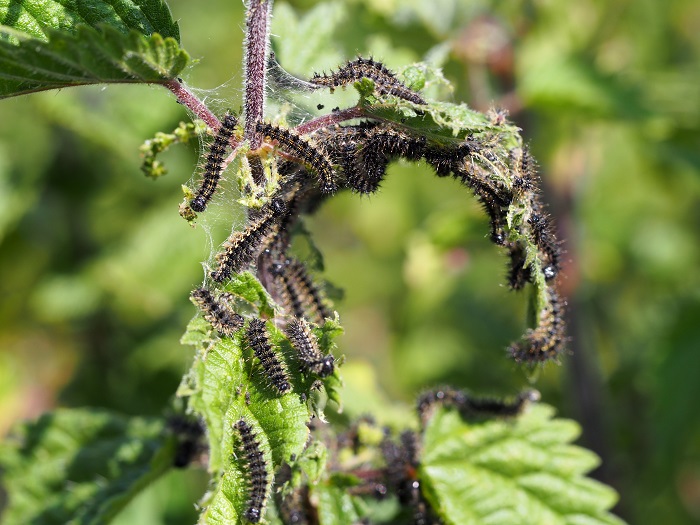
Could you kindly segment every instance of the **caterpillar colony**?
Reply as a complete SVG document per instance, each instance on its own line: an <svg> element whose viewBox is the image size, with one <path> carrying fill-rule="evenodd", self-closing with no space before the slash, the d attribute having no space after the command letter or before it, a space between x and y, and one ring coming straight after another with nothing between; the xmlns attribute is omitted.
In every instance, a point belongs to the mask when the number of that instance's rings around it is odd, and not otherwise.
<svg viewBox="0 0 700 525"><path fill-rule="evenodd" d="M561 251L552 224L540 200L536 163L525 147L515 147L506 155L495 155L491 146L493 137L473 135L453 139L421 133L410 126L368 111L362 103L293 128L261 120L246 122L244 138L235 135L239 117L229 113L223 116L205 160L201 185L188 202L193 216L204 211L217 193L227 150L246 140L262 146L244 152L260 172L261 160L274 155L276 178L272 193L259 200L264 204L248 211L247 223L224 242L207 275L220 288L245 271L253 269L278 306L272 323L264 316L235 311L235 305L222 294L203 286L193 291L191 297L219 338L236 338L252 351L250 357L267 379L270 393L278 398L289 395L307 396L288 372L287 362L297 362L304 375L317 383L333 375L338 364L333 355L320 350L314 331L333 317L332 305L305 265L291 251L292 240L301 227L302 216L314 213L322 202L345 189L365 196L379 191L389 163L397 159L425 162L440 177L453 177L479 200L490 221L489 239L508 255L507 285L517 292L533 282L540 292L535 325L507 349L516 362L535 364L558 358L565 346L564 305L555 286L561 267ZM308 91L343 88L369 80L375 98L407 104L418 116L424 115L427 102L421 94L402 83L396 75L375 59L359 57L329 74L314 74L309 80L294 78L275 62L271 75L293 79L288 85ZM397 442L386 436L380 448L384 464L372 481L376 494L389 490L412 509L412 523L441 523L421 493L417 471L420 460L419 434L407 430ZM423 393L418 400L417 416L423 429L437 406L456 410L466 418L486 414L503 417L516 416L528 402L538 399L536 392L526 391L510 403L476 399L459 390L444 388ZM248 476L248 497L244 518L251 523L262 521L273 481L271 467L263 457L258 437L244 418L233 424ZM277 502L283 520L288 523L315 523L307 485L303 485ZM295 355L284 355L278 337L286 338ZM279 336L271 337L270 326L280 327ZM248 185L243 193L261 192ZM492 123L495 128L504 118L500 117Z"/></svg>

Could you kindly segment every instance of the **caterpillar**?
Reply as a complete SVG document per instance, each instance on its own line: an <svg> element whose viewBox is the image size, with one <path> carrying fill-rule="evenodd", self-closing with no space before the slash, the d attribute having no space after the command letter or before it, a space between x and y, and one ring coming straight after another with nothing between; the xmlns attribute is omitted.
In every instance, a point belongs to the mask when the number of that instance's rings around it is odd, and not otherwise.
<svg viewBox="0 0 700 525"><path fill-rule="evenodd" d="M370 194L376 191L384 177L388 163L394 158L401 157L411 160L417 160L421 158L426 141L424 137L414 137L407 133L389 126L372 122L364 122L360 125L336 126L318 133L319 141L334 163L340 166L345 177L345 184L356 193Z"/></svg>
<svg viewBox="0 0 700 525"><path fill-rule="evenodd" d="M543 272L546 280L552 280L558 273L560 269L560 248L552 230L551 224L548 216L538 213L532 213L527 221L530 226L534 242L543 256L544 260Z"/></svg>
<svg viewBox="0 0 700 525"><path fill-rule="evenodd" d="M204 441L205 430L203 424L198 420L189 418L179 413L168 418L167 425L168 429L173 433L176 438L177 443L172 465L177 468L185 468L203 452L205 448Z"/></svg>
<svg viewBox="0 0 700 525"><path fill-rule="evenodd" d="M456 152L450 148L431 145L424 150L424 157L427 163L432 166L438 176L443 177L447 176L454 171Z"/></svg>
<svg viewBox="0 0 700 525"><path fill-rule="evenodd" d="M296 259L291 259L277 268L281 275L292 303L297 302L301 305L300 310L295 311L297 317L305 317L310 320L319 324L324 322L325 319L333 316L332 312L327 305L319 289L313 282L307 272L305 265Z"/></svg>
<svg viewBox="0 0 700 525"><path fill-rule="evenodd" d="M278 294L280 296L283 308L291 313L295 317L303 317L305 314L305 308L301 297L295 293L289 280L286 267L288 263L279 263L273 265L271 271Z"/></svg>
<svg viewBox="0 0 700 525"><path fill-rule="evenodd" d="M311 523L309 507L311 507L309 500L309 493L308 486L302 485L287 495L283 498L278 495L281 501L279 503L280 513L284 524L291 525L308 525Z"/></svg>
<svg viewBox="0 0 700 525"><path fill-rule="evenodd" d="M264 372L272 385L280 395L287 393L291 390L291 386L285 365L278 357L269 340L265 321L258 319L251 319L246 330L246 338L250 347L260 362Z"/></svg>
<svg viewBox="0 0 700 525"><path fill-rule="evenodd" d="M423 156L426 140L424 136L416 137L397 129L384 125L377 125L367 130L365 149L372 151L372 153L382 153L388 156L393 157L399 156L411 160L418 160Z"/></svg>
<svg viewBox="0 0 700 525"><path fill-rule="evenodd" d="M350 187L360 193L367 194L375 192L384 178L388 163L393 159L399 157L415 161L422 157L426 142L425 137L414 137L400 130L394 129L388 126L376 125L366 131L364 143L360 151L363 166L363 170L357 170L355 176L348 179Z"/></svg>
<svg viewBox="0 0 700 525"><path fill-rule="evenodd" d="M528 330L521 341L511 344L508 350L509 354L518 362L534 363L547 361L556 358L563 350L566 340L564 314L564 304L553 286L547 286L548 304L539 314L538 325L533 329Z"/></svg>
<svg viewBox="0 0 700 525"><path fill-rule="evenodd" d="M311 328L308 322L302 318L296 318L289 322L285 330L285 334L288 338L297 352L299 358L306 370L318 376L323 378L332 374L334 370L334 357L331 355L325 355L320 352L315 335L312 333Z"/></svg>
<svg viewBox="0 0 700 525"><path fill-rule="evenodd" d="M195 196L190 202L190 208L196 212L203 212L206 208L207 204L216 192L223 168L224 155L234 132L234 129L237 124L237 119L234 115L227 113L224 117L214 139L207 156L203 177L200 187Z"/></svg>
<svg viewBox="0 0 700 525"><path fill-rule="evenodd" d="M537 167L536 162L530 153L528 148L519 149L515 148L510 152L511 162L511 166L513 170L513 188L515 193L520 197L526 196L528 194L533 194L537 187Z"/></svg>
<svg viewBox="0 0 700 525"><path fill-rule="evenodd" d="M452 148L434 145L425 149L424 158L435 170L439 178L451 174L464 185L468 187L478 199L489 218L491 230L490 237L491 241L498 245L506 245L505 226L508 206L512 200L512 195L503 185L491 180L479 167L473 166L471 170L467 169L466 157L477 151L478 147L470 137Z"/></svg>
<svg viewBox="0 0 700 525"><path fill-rule="evenodd" d="M219 301L212 295L210 291L204 288L198 288L191 293L191 297L194 302L204 313L204 317L219 333L228 337L232 337L234 333L242 327L244 323L244 318L240 315L232 311L228 305Z"/></svg>
<svg viewBox="0 0 700 525"><path fill-rule="evenodd" d="M257 131L265 137L268 137L278 143L280 149L301 160L315 172L319 180L319 185L322 193L329 194L336 192L338 188L335 180L333 167L327 153L320 147L310 142L294 132L288 129L276 126L269 123L259 122L256 127Z"/></svg>
<svg viewBox="0 0 700 525"><path fill-rule="evenodd" d="M245 519L252 523L258 523L262 518L267 501L271 477L259 442L251 426L242 418L232 425L240 437L240 449L245 460L248 479L248 498L244 515Z"/></svg>
<svg viewBox="0 0 700 525"><path fill-rule="evenodd" d="M531 281L531 270L529 266L526 266L526 254L525 249L520 241L514 243L510 243L508 247L510 258L507 278L509 286L513 290L518 290L523 289L527 282Z"/></svg>
<svg viewBox="0 0 700 525"><path fill-rule="evenodd" d="M537 171L536 162L527 148L520 149L514 148L510 153L513 172L513 190L518 198L527 202L531 212L527 222L530 227L531 238L537 247L543 260L543 272L546 280L550 281L555 278L560 269L561 249L552 228L551 222L547 214L542 212L542 206L536 193L537 185Z"/></svg>
<svg viewBox="0 0 700 525"><path fill-rule="evenodd" d="M519 393L511 402L505 402L500 400L485 398L474 398L468 397L467 402L462 412L468 415L488 415L504 417L511 417L520 414L525 406L529 403L539 401L540 397L540 393L532 388Z"/></svg>
<svg viewBox="0 0 700 525"><path fill-rule="evenodd" d="M460 409L466 404L466 394L462 391L450 388L440 388L425 392L418 397L416 408L421 422L425 425L432 415L436 406L443 406L449 408L455 408Z"/></svg>
<svg viewBox="0 0 700 525"><path fill-rule="evenodd" d="M358 191L363 192L357 189L358 185L356 181L366 178L365 167L363 164L359 150L366 137L367 127L363 125L357 126L346 126L342 127L337 125L331 130L323 130L327 133L320 133L320 139L326 150L335 164L339 165L345 177L346 185Z"/></svg>
<svg viewBox="0 0 700 525"><path fill-rule="evenodd" d="M467 418L484 415L505 417L518 415L528 403L539 400L540 394L535 390L526 390L522 392L511 402L505 402L501 400L485 398L474 398L464 391L447 387L428 391L420 395L417 401L417 411L421 422L424 427L433 415L436 406L457 409L463 417Z"/></svg>
<svg viewBox="0 0 700 525"><path fill-rule="evenodd" d="M217 269L210 274L212 279L217 282L222 282L249 265L261 251L272 239L279 230L279 224L287 214L288 208L285 202L280 199L274 199L262 209L260 213L244 231L233 233L224 244L224 250L216 255Z"/></svg>
<svg viewBox="0 0 700 525"><path fill-rule="evenodd" d="M418 435L414 432L409 430L401 433L398 444L389 438L385 438L379 446L385 463L384 475L387 488L396 494L400 503L410 508L413 514L412 523L416 525L441 525L442 521L436 516L428 501L424 497L421 490L421 481L419 477L419 448Z"/></svg>
<svg viewBox="0 0 700 525"><path fill-rule="evenodd" d="M330 75L322 74L316 74L310 79L310 83L320 87L326 87L332 90L337 87L349 85L364 78L371 79L375 84L375 90L380 94L389 94L420 105L425 105L426 101L416 92L410 89L398 80L393 73L381 63L370 58L366 59L359 57L357 59L349 62Z"/></svg>

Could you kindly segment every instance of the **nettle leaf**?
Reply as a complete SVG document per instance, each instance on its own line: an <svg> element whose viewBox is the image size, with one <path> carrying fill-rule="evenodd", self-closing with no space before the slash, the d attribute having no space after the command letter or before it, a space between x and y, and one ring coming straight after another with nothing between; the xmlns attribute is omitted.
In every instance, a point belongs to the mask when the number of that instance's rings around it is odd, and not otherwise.
<svg viewBox="0 0 700 525"><path fill-rule="evenodd" d="M8 491L9 504L3 513L4 523L76 524L106 524L138 493L172 466L176 442L165 433L163 420L142 418L131 418L101 410L83 409L63 409L44 415L35 422L20 425L0 449L0 463L4 472L4 485Z"/></svg>
<svg viewBox="0 0 700 525"><path fill-rule="evenodd" d="M81 85L103 83L139 83L162 82L176 77L188 63L189 55L179 47L179 30L165 3L159 0L120 0L109 2L97 0L78 2L40 0L29 3L9 0L0 0L0 83L0 99L43 90Z"/></svg>
<svg viewBox="0 0 700 525"><path fill-rule="evenodd" d="M209 469L213 477L212 488L200 503L204 510L199 520L204 524L242 523L248 500L249 479L245 459L241 457L234 424L242 418L252 427L266 462L274 472L285 463L293 465L303 458L309 436L308 422L313 414L322 417L325 400L319 401L316 394L338 401L341 380L337 372L319 381L323 387L319 390L316 377L302 373L298 357L284 334L269 320L266 325L269 340L288 371L293 390L283 395L274 389L245 340L244 328L229 337L220 336L202 316L198 315L190 323L181 343L198 347L195 362L179 388L178 395L189 398L189 408L202 417L206 425L209 445ZM231 295L230 302L239 313L249 318L267 318L275 316L276 304L251 272L240 272L220 288L219 292ZM320 328L315 329L321 351L328 352L335 348L335 339L343 332L336 318L328 321ZM326 455L322 454L314 459L323 462L315 467L316 477L323 470ZM276 512L271 508L270 519Z"/></svg>
<svg viewBox="0 0 700 525"><path fill-rule="evenodd" d="M438 411L426 429L420 472L426 496L446 523L464 525L475 524L590 524L620 524L624 523L607 511L617 500L617 495L612 489L583 476L599 464L599 459L591 452L569 443L581 433L574 421L551 419L555 410L545 405L533 405L526 413L514 420L492 420L484 422L466 422L454 411Z"/></svg>

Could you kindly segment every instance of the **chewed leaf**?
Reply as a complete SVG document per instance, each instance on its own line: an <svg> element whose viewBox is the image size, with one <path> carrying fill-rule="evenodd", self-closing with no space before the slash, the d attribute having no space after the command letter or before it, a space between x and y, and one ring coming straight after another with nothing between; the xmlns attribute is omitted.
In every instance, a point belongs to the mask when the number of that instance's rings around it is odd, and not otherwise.
<svg viewBox="0 0 700 525"><path fill-rule="evenodd" d="M199 346L199 352L192 369L181 386L180 393L189 396L189 406L205 420L209 445L209 469L218 481L201 503L206 509L200 517L200 523L212 524L223 523L243 523L246 512L250 514L251 483L246 460L241 458L236 446L240 437L233 426L242 419L252 428L268 469L273 473L284 463L301 454L307 441L309 432L306 424L311 416L301 396L304 385L297 372L292 379L293 389L282 393L270 387L269 381L249 345L244 330L240 330L231 337L215 337L209 340L199 336L202 324L193 322L183 340ZM258 293L248 294L261 286L251 274L247 287L242 280L234 288L244 296L249 296L262 308L271 307L267 301L258 302L261 297ZM276 353L282 334L268 323L269 341ZM260 512L265 510L262 504Z"/></svg>
<svg viewBox="0 0 700 525"><path fill-rule="evenodd" d="M618 500L614 490L583 476L600 462L594 454L570 443L579 433L576 423L564 420L552 420L553 410L545 405L534 405L526 413L514 420L493 420L485 422L464 422L456 412L441 411L431 420L426 431L421 471L425 494L446 523L463 525L487 523L498 524L540 523L557 524L587 523L592 524L622 524L620 520L607 511Z"/></svg>
<svg viewBox="0 0 700 525"><path fill-rule="evenodd" d="M43 90L98 83L139 83L162 82L176 77L188 63L190 57L179 46L179 31L165 4L157 0L150 0L106 2L95 0L79 3L73 8L67 8L62 3L46 0L32 3L32 10L7 0L0 1L0 51L0 99Z"/></svg>
<svg viewBox="0 0 700 525"><path fill-rule="evenodd" d="M172 466L175 452L175 441L166 434L162 420L127 417L105 411L85 409L62 409L45 415L35 422L21 425L0 450L0 464L4 473L4 485L8 490L9 503L3 514L4 523L81 524L106 524L138 493Z"/></svg>

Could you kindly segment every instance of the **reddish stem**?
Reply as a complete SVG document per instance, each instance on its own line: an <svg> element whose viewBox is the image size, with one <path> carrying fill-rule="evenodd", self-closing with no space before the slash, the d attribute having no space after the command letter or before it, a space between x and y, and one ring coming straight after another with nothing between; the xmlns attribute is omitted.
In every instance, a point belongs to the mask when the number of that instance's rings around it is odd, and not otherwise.
<svg viewBox="0 0 700 525"><path fill-rule="evenodd" d="M173 79L163 83L164 86L172 92L180 103L192 111L195 115L206 123L212 130L218 130L221 124L218 118L210 111L208 107L191 92L177 79Z"/></svg>
<svg viewBox="0 0 700 525"><path fill-rule="evenodd" d="M350 108L333 112L329 114L321 116L299 125L294 129L301 135L311 133L316 130L340 123L344 121L365 116L364 109L360 106L355 106Z"/></svg>
<svg viewBox="0 0 700 525"><path fill-rule="evenodd" d="M255 150L260 146L262 138L256 129L257 123L263 119L264 110L267 56L269 32L269 20L272 0L248 0L246 23L245 82L245 119L244 136L249 141L251 149Z"/></svg>

